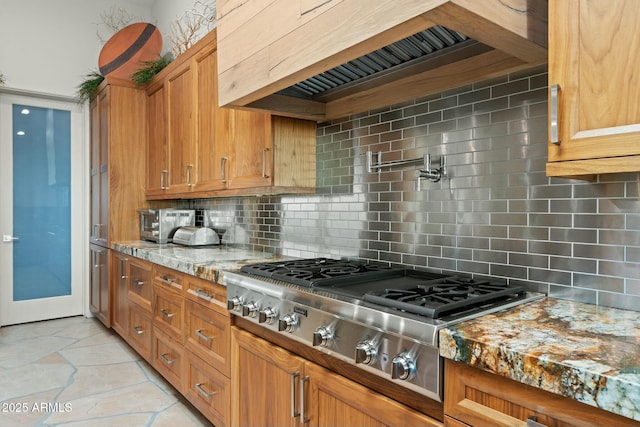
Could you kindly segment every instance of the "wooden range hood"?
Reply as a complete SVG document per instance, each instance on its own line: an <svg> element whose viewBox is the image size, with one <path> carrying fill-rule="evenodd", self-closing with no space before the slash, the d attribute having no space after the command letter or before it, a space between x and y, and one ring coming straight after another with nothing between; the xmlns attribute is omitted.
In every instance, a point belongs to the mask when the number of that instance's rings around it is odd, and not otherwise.
<svg viewBox="0 0 640 427"><path fill-rule="evenodd" d="M510 72L547 63L547 0L267 0L261 1L217 0L219 100L221 106L264 110L279 115L321 121L343 117L438 92ZM428 44L433 35L440 39Z"/></svg>

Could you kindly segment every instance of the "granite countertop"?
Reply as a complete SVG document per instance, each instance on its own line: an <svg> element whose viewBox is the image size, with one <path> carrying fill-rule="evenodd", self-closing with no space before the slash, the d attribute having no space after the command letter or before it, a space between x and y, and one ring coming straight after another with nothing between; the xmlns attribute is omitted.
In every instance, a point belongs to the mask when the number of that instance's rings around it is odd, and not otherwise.
<svg viewBox="0 0 640 427"><path fill-rule="evenodd" d="M545 298L540 300L460 323L439 331L440 354L445 357L551 392L636 420L640 420L640 312L623 310L563 300Z"/></svg>
<svg viewBox="0 0 640 427"><path fill-rule="evenodd" d="M266 252L260 252L223 245L217 246L189 247L172 244L160 244L144 241L128 241L111 244L113 249L131 256L142 259L188 274L207 280L213 281L222 284L223 271L236 270L247 264L278 261L287 257L275 256Z"/></svg>

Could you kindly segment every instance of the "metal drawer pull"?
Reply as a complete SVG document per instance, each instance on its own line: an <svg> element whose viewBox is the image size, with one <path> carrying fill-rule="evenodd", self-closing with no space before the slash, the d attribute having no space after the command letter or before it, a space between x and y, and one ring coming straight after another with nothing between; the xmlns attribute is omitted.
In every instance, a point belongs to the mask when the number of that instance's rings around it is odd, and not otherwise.
<svg viewBox="0 0 640 427"><path fill-rule="evenodd" d="M159 279L162 282L168 285L173 285L173 282L176 280L165 276L160 276Z"/></svg>
<svg viewBox="0 0 640 427"><path fill-rule="evenodd" d="M138 286L142 286L146 283L144 281L140 280L136 280L135 279L134 284Z"/></svg>
<svg viewBox="0 0 640 427"><path fill-rule="evenodd" d="M196 329L195 332L196 335L206 341L210 341L214 339L216 337L212 336L208 336L201 332L203 331L199 329Z"/></svg>
<svg viewBox="0 0 640 427"><path fill-rule="evenodd" d="M309 381L311 377L307 376L301 379L300 380L300 422L303 423L307 423L311 420L305 416L305 383Z"/></svg>
<svg viewBox="0 0 640 427"><path fill-rule="evenodd" d="M136 334L143 334L144 332L144 331L141 327L137 326L134 326L133 329Z"/></svg>
<svg viewBox="0 0 640 427"><path fill-rule="evenodd" d="M552 143L556 144L560 144L559 133L559 110L558 112L559 104L559 89L560 89L558 84L551 84L550 89L550 139Z"/></svg>
<svg viewBox="0 0 640 427"><path fill-rule="evenodd" d="M538 422L536 416L532 416L528 418L526 422L526 427L547 427L546 425Z"/></svg>
<svg viewBox="0 0 640 427"><path fill-rule="evenodd" d="M160 309L161 314L166 318L170 318L174 316L176 314L170 312L165 309Z"/></svg>
<svg viewBox="0 0 640 427"><path fill-rule="evenodd" d="M211 301L214 298L215 294L210 294L205 291L206 290L201 289L197 289L195 292L197 296L207 301Z"/></svg>
<svg viewBox="0 0 640 427"><path fill-rule="evenodd" d="M216 390L212 392L208 392L202 387L202 383L198 383L196 384L195 385L195 389L205 398L209 398L217 394Z"/></svg>
<svg viewBox="0 0 640 427"><path fill-rule="evenodd" d="M165 354L161 354L160 357L164 363L168 365L172 365L173 364L175 360L172 360L167 357L167 353L163 353Z"/></svg>
<svg viewBox="0 0 640 427"><path fill-rule="evenodd" d="M300 373L301 372L297 371L291 374L290 375L290 379L291 381L290 386L291 408L291 417L294 418L299 417L300 413L296 411L296 404L295 406L296 395L295 391L297 379L300 377Z"/></svg>

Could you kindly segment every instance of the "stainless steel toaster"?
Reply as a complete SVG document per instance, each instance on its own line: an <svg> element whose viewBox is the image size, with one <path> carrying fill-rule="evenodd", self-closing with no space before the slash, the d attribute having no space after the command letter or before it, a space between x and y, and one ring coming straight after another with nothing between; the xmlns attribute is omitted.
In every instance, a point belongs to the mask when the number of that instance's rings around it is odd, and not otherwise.
<svg viewBox="0 0 640 427"><path fill-rule="evenodd" d="M195 222L195 210L175 209L151 209L139 210L140 216L140 239L163 244L172 242L173 236L176 230L183 226L194 226Z"/></svg>

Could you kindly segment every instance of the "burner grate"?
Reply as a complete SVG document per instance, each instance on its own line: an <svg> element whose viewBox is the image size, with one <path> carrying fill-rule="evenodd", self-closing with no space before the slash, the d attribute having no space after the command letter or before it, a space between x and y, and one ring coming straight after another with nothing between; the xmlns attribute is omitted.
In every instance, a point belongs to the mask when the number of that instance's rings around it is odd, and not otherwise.
<svg viewBox="0 0 640 427"><path fill-rule="evenodd" d="M379 292L368 292L362 297L365 301L407 312L433 318L440 318L447 315L501 301L523 296L526 291L522 287L486 281L476 282L470 279L449 278L420 284L406 289L387 288Z"/></svg>

